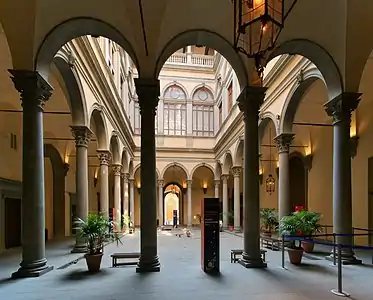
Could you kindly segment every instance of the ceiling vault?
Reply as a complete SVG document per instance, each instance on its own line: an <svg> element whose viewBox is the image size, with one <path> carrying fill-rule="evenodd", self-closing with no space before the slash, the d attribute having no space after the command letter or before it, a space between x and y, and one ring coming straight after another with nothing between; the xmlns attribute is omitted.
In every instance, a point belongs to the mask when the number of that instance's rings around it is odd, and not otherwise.
<svg viewBox="0 0 373 300"><path fill-rule="evenodd" d="M141 19L142 32L143 34L144 44L146 56L148 56L149 52L148 54L148 48L146 34L144 20L143 10L142 5L142 0L139 0L139 7Z"/></svg>

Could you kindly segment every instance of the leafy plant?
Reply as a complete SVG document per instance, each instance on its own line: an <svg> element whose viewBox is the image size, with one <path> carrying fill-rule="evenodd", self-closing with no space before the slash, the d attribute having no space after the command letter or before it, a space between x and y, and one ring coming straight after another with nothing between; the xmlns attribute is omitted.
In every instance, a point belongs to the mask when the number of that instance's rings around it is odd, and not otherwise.
<svg viewBox="0 0 373 300"><path fill-rule="evenodd" d="M274 228L276 228L278 225L278 216L276 210L273 208L262 208L260 211L260 216L263 229L264 227L265 232L272 232Z"/></svg>
<svg viewBox="0 0 373 300"><path fill-rule="evenodd" d="M321 214L307 211L303 211L295 212L289 216L284 216L280 221L279 227L280 235L289 236L306 236L304 237L310 236L315 233L320 231L321 227L319 223L321 218ZM288 247L297 249L301 248L300 245L296 246L293 239Z"/></svg>
<svg viewBox="0 0 373 300"><path fill-rule="evenodd" d="M106 217L99 213L92 213L88 215L87 220L78 219L79 230L79 234L82 238L86 240L88 249L87 250L88 255L93 255L102 253L105 243L112 242L121 243L120 237L119 233L112 231L114 223L106 218Z"/></svg>
<svg viewBox="0 0 373 300"><path fill-rule="evenodd" d="M200 214L196 214L195 216L199 223L200 225L201 223L202 218Z"/></svg>
<svg viewBox="0 0 373 300"><path fill-rule="evenodd" d="M122 215L122 228L126 229L132 226L132 221L130 216L126 215Z"/></svg>
<svg viewBox="0 0 373 300"><path fill-rule="evenodd" d="M231 210L227 212L226 215L228 219L228 225L232 226L234 223L234 214L233 210Z"/></svg>

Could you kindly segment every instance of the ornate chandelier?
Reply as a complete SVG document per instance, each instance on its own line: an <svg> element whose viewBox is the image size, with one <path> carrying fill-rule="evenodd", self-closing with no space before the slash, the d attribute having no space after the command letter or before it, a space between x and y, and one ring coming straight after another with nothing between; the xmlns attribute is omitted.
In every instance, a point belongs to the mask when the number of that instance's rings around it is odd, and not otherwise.
<svg viewBox="0 0 373 300"><path fill-rule="evenodd" d="M251 58L255 58L256 67L259 75L262 75L264 69L262 65L262 59L266 51L273 49L281 31L284 26L284 22L293 8L297 1L298 0L233 0L234 6L234 47L237 51L242 53Z"/></svg>

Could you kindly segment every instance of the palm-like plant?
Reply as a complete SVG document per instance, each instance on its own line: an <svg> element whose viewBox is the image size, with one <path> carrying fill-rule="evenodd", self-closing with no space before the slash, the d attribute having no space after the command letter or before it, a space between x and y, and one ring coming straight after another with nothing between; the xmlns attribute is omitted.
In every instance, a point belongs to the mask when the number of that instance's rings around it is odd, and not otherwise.
<svg viewBox="0 0 373 300"><path fill-rule="evenodd" d="M92 213L88 215L87 220L78 219L79 229L79 234L82 238L86 240L88 248L86 252L90 255L101 254L103 250L105 243L110 242L114 242L121 243L120 236L117 232L113 232L112 230L114 227L114 223L101 214Z"/></svg>
<svg viewBox="0 0 373 300"><path fill-rule="evenodd" d="M264 227L265 232L271 233L273 230L278 224L278 218L276 210L273 208L262 208L260 211L260 216L263 229Z"/></svg>

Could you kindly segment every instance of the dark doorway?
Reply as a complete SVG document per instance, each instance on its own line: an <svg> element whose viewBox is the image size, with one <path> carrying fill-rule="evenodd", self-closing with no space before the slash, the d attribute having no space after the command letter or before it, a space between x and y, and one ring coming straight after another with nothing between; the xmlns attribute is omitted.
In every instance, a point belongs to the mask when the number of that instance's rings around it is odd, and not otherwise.
<svg viewBox="0 0 373 300"><path fill-rule="evenodd" d="M306 169L302 157L296 155L290 156L289 163L290 197L292 211L295 211L295 206L304 206L305 209L307 209L307 182Z"/></svg>
<svg viewBox="0 0 373 300"><path fill-rule="evenodd" d="M368 160L368 227L369 229L373 229L373 157L369 157ZM373 243L373 236L370 235L369 238L369 245L372 245Z"/></svg>
<svg viewBox="0 0 373 300"><path fill-rule="evenodd" d="M7 249L15 247L21 246L21 199L9 198L4 198L5 206L5 248Z"/></svg>

